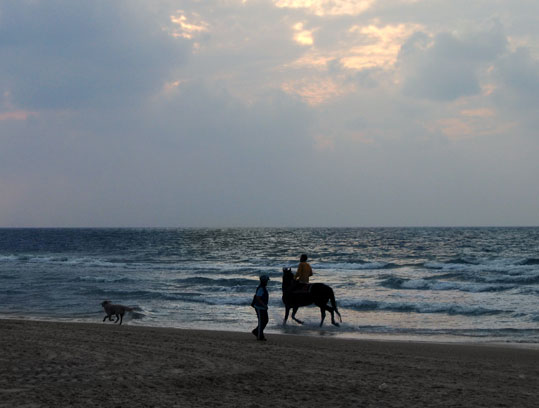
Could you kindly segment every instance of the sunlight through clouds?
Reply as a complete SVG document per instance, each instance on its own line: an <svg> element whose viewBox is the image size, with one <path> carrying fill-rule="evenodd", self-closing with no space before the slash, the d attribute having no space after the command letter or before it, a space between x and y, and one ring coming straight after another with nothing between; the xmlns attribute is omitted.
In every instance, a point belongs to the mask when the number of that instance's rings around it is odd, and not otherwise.
<svg viewBox="0 0 539 408"><path fill-rule="evenodd" d="M374 4L376 0L278 0L274 4L280 8L305 9L309 12L318 16L329 16L352 15L357 15L366 11Z"/></svg>
<svg viewBox="0 0 539 408"><path fill-rule="evenodd" d="M2 98L0 110L0 121L24 121L32 117L36 117L38 113L33 111L18 109L14 106L11 100L11 95L9 91L4 91Z"/></svg>
<svg viewBox="0 0 539 408"><path fill-rule="evenodd" d="M298 70L304 70L303 79L285 81L282 89L289 93L297 94L311 105L318 105L338 96L357 91L356 86L347 79L347 75L343 71L339 74L331 71L331 66L336 64L347 71L359 71L376 68L385 70L389 72L393 69L402 45L414 32L424 28L418 24L383 24L377 20L373 20L364 25L357 24L343 30L343 39L329 46L317 46L312 39L312 35L310 31L305 34L304 23L298 23L293 26L296 33L294 38L299 44L312 46L309 50L291 63L285 65L285 69ZM297 34L303 34L302 39L298 38Z"/></svg>
<svg viewBox="0 0 539 408"><path fill-rule="evenodd" d="M366 26L355 25L348 30L352 35L356 36L363 44L355 46L348 50L346 55L340 59L344 67L358 70L375 67L387 68L395 63L401 47L405 40L412 34L422 28L420 25L414 24L382 25L377 20Z"/></svg>
<svg viewBox="0 0 539 408"><path fill-rule="evenodd" d="M16 110L18 111L4 112L0 112L0 121L9 120L13 120L20 121L27 120L29 117L34 116L38 113L20 110Z"/></svg>
<svg viewBox="0 0 539 408"><path fill-rule="evenodd" d="M464 109L458 112L457 116L442 118L430 122L425 125L426 129L430 132L435 133L439 132L452 141L459 141L488 136L500 135L509 132L518 125L513 121L495 121L492 119L496 116L496 112L492 109L486 108L478 108L474 109Z"/></svg>
<svg viewBox="0 0 539 408"><path fill-rule="evenodd" d="M312 50L289 64L285 64L284 67L289 68L293 68L297 69L304 68L309 68L323 71L327 70L327 65L331 60L335 59L335 56L327 55L320 51L316 50Z"/></svg>
<svg viewBox="0 0 539 408"><path fill-rule="evenodd" d="M436 122L435 127L439 129L449 140L456 141L484 136L488 136L502 134L510 130L514 127L515 123L509 123L495 124L491 121L480 117L456 117L452 118L442 119Z"/></svg>
<svg viewBox="0 0 539 408"><path fill-rule="evenodd" d="M312 32L308 30L304 29L304 26L302 22L295 24L293 27L295 31L294 38L295 41L300 44L308 46L309 45L313 45L314 40L313 42Z"/></svg>
<svg viewBox="0 0 539 408"><path fill-rule="evenodd" d="M208 24L201 20L199 16L195 14L192 18L188 19L184 12L182 10L178 10L176 15L170 16L170 21L176 25L171 34L175 37L180 37L188 39L192 39L197 34L199 34L208 30Z"/></svg>
<svg viewBox="0 0 539 408"><path fill-rule="evenodd" d="M294 94L298 95L307 103L312 106L319 105L333 98L344 94L351 91L350 86L346 87L331 78L322 76L313 76L304 79L287 81L281 85L282 90L290 94Z"/></svg>
<svg viewBox="0 0 539 408"><path fill-rule="evenodd" d="M494 116L495 112L491 109L485 108L478 108L476 109L465 109L460 112L463 116L472 117L483 117L485 118Z"/></svg>
<svg viewBox="0 0 539 408"><path fill-rule="evenodd" d="M346 41L334 44L330 47L317 47L312 41L312 33L304 34L303 25L298 24L294 27L298 33L294 36L295 41L304 45L313 45L312 49L298 58L290 65L297 67L311 67L317 69L326 69L329 62L338 60L343 67L350 70L360 70L372 68L390 69L395 63L402 45L411 34L424 28L420 25L414 24L382 25L379 21L374 21L365 26L355 25L346 31ZM305 37L300 40L297 36L300 31Z"/></svg>

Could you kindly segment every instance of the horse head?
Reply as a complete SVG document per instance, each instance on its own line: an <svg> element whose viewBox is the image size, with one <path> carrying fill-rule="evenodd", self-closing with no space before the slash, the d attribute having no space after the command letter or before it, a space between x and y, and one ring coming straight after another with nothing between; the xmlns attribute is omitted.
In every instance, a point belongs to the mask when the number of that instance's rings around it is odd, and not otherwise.
<svg viewBox="0 0 539 408"><path fill-rule="evenodd" d="M292 269L288 267L285 267L281 270L283 270L282 283L282 289L285 290L291 286L293 284L294 278L292 271Z"/></svg>

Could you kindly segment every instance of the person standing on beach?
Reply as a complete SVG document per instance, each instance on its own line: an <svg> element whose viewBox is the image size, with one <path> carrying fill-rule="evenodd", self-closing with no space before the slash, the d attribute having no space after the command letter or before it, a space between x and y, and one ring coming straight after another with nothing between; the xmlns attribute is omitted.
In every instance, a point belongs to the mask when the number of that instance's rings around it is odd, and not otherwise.
<svg viewBox="0 0 539 408"><path fill-rule="evenodd" d="M268 313L269 293L266 287L268 282L270 279L268 275L262 275L259 277L260 283L256 290L252 305L255 309L257 314L258 322L258 326L252 330L252 334L256 336L258 341L265 341L266 339L263 332L269 320Z"/></svg>
<svg viewBox="0 0 539 408"><path fill-rule="evenodd" d="M306 254L302 254L300 258L300 262L298 266L297 271L294 277L295 280L300 283L304 284L308 284L309 282L309 277L313 275L312 269L310 265L307 261L308 258Z"/></svg>

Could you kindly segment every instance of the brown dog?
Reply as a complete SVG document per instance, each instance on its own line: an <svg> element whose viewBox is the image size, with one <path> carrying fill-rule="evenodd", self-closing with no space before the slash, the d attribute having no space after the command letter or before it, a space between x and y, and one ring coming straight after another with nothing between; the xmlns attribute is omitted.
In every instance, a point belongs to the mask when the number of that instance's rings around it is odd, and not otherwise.
<svg viewBox="0 0 539 408"><path fill-rule="evenodd" d="M112 322L112 315L116 315L116 319L114 323L120 322L121 326L125 312L132 311L133 308L118 304L112 304L110 301L106 300L101 303L101 304L105 311L106 315L103 320L103 322L108 318Z"/></svg>

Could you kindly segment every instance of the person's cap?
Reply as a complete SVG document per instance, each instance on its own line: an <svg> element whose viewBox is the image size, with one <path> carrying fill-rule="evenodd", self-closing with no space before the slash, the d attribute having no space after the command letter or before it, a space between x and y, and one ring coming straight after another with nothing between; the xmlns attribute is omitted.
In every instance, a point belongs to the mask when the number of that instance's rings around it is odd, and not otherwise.
<svg viewBox="0 0 539 408"><path fill-rule="evenodd" d="M266 282L270 280L270 279L269 275L265 274L261 275L260 275L259 279L261 280L259 281L264 281Z"/></svg>

